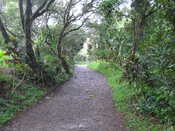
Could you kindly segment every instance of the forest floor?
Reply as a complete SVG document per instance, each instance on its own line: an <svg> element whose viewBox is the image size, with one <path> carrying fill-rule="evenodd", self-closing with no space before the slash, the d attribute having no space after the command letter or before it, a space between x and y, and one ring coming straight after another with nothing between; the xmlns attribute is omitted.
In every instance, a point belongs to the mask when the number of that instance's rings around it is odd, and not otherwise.
<svg viewBox="0 0 175 131"><path fill-rule="evenodd" d="M104 76L96 72L89 69L85 66L77 66L75 69L75 73L71 80L56 89L58 90L51 94L27 111L18 115L15 119L10 122L4 127L0 131L127 131L127 129L123 126L123 122L122 115L116 112L113 105L111 89L108 85L106 80Z"/></svg>

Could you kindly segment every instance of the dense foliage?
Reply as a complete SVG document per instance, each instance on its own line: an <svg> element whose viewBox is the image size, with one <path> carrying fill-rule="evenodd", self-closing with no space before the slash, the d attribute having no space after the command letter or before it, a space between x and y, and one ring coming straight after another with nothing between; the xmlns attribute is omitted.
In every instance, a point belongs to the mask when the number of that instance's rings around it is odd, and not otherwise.
<svg viewBox="0 0 175 131"><path fill-rule="evenodd" d="M175 63L174 59L175 55L175 39L174 35L175 31L174 29L175 27L174 23L175 18L174 11L175 2L172 0L167 1L165 0L133 0L130 8L125 7L125 8L120 7L122 0L104 0L99 6L99 13L102 17L101 24L91 23L91 27L94 27L96 35L91 37L92 39L92 47L88 52L93 56L95 55L97 59L99 59L118 64L124 69L123 77L128 80L133 84L133 88L136 88L137 90L141 90L139 97L133 105L137 110L143 114L148 116L152 116L164 123L167 123L171 125L175 125Z"/></svg>
<svg viewBox="0 0 175 131"><path fill-rule="evenodd" d="M101 73L107 78L110 88L111 86L112 92L113 100L115 104L116 109L123 114L125 122L124 125L125 126L131 131L174 131L175 128L166 124L162 124L154 121L158 121L156 119L152 117L152 121L150 121L150 117L143 117L143 115L138 113L137 108L133 108L133 105L135 105L135 100L139 99L140 95L142 92L142 90L138 90L138 88L132 88L134 85L134 83L129 83L129 81L123 80L123 69L115 63L112 63L104 61L99 61L99 60L89 64L89 68Z"/></svg>

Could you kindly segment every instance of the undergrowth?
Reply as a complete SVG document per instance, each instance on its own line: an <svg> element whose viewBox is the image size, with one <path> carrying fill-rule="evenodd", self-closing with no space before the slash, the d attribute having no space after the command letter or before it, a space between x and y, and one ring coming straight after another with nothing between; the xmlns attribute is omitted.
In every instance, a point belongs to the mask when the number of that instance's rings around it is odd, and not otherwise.
<svg viewBox="0 0 175 131"><path fill-rule="evenodd" d="M90 68L99 72L106 76L107 79L109 84L112 89L113 95L113 100L114 100L117 111L121 112L124 114L124 118L126 121L126 126L132 131L173 131L175 130L174 128L167 125L165 125L159 124L155 118L151 118L144 115L144 116L139 113L138 112L137 106L136 106L139 99L142 95L142 91L136 88L134 83L130 84L125 80L122 77L123 72L121 68L118 66L114 64L101 61L97 61L90 64L89 63L89 68ZM140 84L139 86L143 86L144 89L145 84Z"/></svg>
<svg viewBox="0 0 175 131"><path fill-rule="evenodd" d="M19 81L14 79L10 76L6 74L1 73L0 78L0 125L2 125L9 121L10 120L15 116L17 112L19 112L23 110L27 107L35 103L42 97L43 97L46 91L46 90L42 88L36 87L36 85L29 84L25 83L18 85Z"/></svg>
<svg viewBox="0 0 175 131"><path fill-rule="evenodd" d="M30 106L36 103L47 94L47 92L53 87L45 88L47 87L42 87L33 83L32 85L32 81L25 81L27 80L22 81L12 75L9 74L5 72L4 73L0 71L1 75L0 76L0 127L7 123L7 122L15 117L18 113L23 111ZM68 75L64 74L65 75L60 75L58 82L59 83L61 83L67 80L72 75Z"/></svg>

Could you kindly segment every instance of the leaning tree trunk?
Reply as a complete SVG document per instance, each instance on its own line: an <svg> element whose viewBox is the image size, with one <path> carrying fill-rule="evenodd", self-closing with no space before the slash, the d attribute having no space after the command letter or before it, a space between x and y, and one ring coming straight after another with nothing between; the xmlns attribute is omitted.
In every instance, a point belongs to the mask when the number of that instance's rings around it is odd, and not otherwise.
<svg viewBox="0 0 175 131"><path fill-rule="evenodd" d="M67 25L65 25L62 30L59 36L57 46L57 52L59 60L60 60L61 64L65 70L67 74L70 74L70 69L69 65L65 59L62 55L62 42L64 37L65 37L64 33L67 27Z"/></svg>
<svg viewBox="0 0 175 131"><path fill-rule="evenodd" d="M32 15L32 4L31 0L27 0L26 15L24 26L25 37L26 43L25 42L26 46L27 62L30 67L31 67L34 72L41 72L41 69L38 63L37 63L35 55L32 44L32 31L31 33L32 21L31 17Z"/></svg>
<svg viewBox="0 0 175 131"><path fill-rule="evenodd" d="M60 36L57 44L57 51L58 57L61 63L61 64L65 70L67 74L70 74L70 68L67 62L63 56L62 55L62 42L63 36L62 38L60 34Z"/></svg>
<svg viewBox="0 0 175 131"><path fill-rule="evenodd" d="M48 74L44 69L37 61L36 56L34 52L32 39L32 25L33 21L32 16L32 4L31 0L27 0L27 4L25 5L27 5L25 13L25 17L22 18L22 24L24 24L23 27L25 35L26 55L27 53L27 63L34 73L37 73L38 80L43 82L44 84L48 85L47 81L49 81L49 83L53 83L55 82L49 74L48 76Z"/></svg>
<svg viewBox="0 0 175 131"><path fill-rule="evenodd" d="M25 31L26 39L26 47L27 59L27 63L34 73L37 73L37 80L39 80L39 81L44 83L45 85L54 84L55 84L55 82L53 78L49 75L48 74L42 66L43 65L41 65L37 62L35 54L32 46L31 31L31 26L27 26L25 30L26 32ZM48 82L49 80L49 84Z"/></svg>

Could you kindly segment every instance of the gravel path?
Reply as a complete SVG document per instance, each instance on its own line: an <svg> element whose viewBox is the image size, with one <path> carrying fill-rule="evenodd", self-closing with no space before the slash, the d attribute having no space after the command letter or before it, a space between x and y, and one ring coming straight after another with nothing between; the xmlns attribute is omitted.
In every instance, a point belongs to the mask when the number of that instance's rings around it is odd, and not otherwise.
<svg viewBox="0 0 175 131"><path fill-rule="evenodd" d="M11 122L7 126L0 130L3 131L126 131L126 129L122 126L122 122L121 115L115 112L113 105L111 94L111 90L108 86L106 80L104 76L96 72L91 70L84 66L77 66L75 69L75 73L72 79L64 84L57 90L54 93L47 97L38 104L31 109L21 114Z"/></svg>

